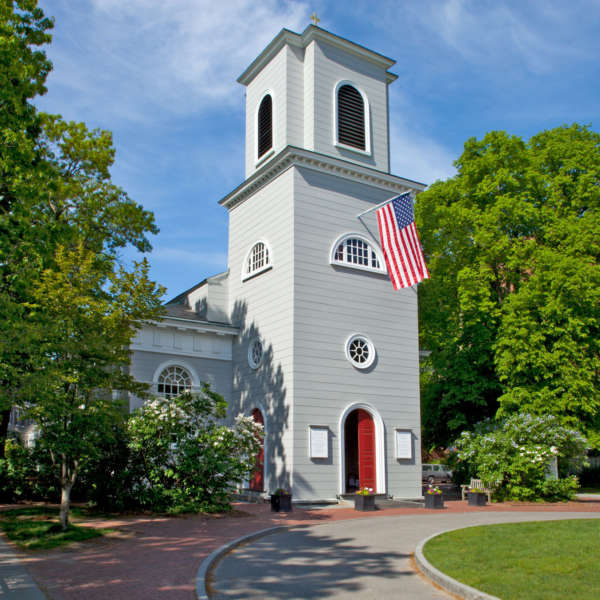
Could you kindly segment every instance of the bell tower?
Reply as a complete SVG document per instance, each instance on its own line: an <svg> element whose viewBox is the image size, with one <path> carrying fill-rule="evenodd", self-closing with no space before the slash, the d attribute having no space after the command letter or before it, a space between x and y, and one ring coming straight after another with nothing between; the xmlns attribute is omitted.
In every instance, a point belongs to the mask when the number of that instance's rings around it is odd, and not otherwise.
<svg viewBox="0 0 600 600"><path fill-rule="evenodd" d="M249 177L272 157L288 145L360 164L389 173L388 106L388 86L397 76L388 71L395 61L330 33L314 25L309 25L301 35L284 29L251 64L237 80L246 87L246 177Z"/></svg>
<svg viewBox="0 0 600 600"><path fill-rule="evenodd" d="M229 210L228 286L227 301L232 325L240 329L232 347L232 389L231 414L257 415L265 427L263 479L264 492L287 487L297 500L332 500L364 484L380 493L402 498L421 498L419 375L416 289L393 290L376 237L375 212L360 221L356 216L407 191L420 192L425 185L390 174L388 86L397 77L388 71L395 61L310 24L302 34L283 29L237 80L246 87L245 181L219 202Z"/></svg>

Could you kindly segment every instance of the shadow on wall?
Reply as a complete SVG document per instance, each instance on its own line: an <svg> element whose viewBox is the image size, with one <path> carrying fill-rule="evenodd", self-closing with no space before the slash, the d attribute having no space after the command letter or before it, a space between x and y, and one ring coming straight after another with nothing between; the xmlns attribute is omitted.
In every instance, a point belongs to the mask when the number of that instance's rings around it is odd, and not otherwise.
<svg viewBox="0 0 600 600"><path fill-rule="evenodd" d="M286 403L286 390L283 371L280 364L274 365L272 345L264 339L263 356L260 365L257 369L253 369L248 365L247 354L250 343L257 337L263 339L260 331L254 322L247 324L247 302L237 301L234 306L232 316L232 323L240 328L240 334L234 342L233 355L235 359L233 363L233 383L232 398L229 408L232 419L239 413L249 416L254 408L262 408L265 421L265 492L271 492L280 487L291 488L291 479L282 434L290 428L290 410Z"/></svg>

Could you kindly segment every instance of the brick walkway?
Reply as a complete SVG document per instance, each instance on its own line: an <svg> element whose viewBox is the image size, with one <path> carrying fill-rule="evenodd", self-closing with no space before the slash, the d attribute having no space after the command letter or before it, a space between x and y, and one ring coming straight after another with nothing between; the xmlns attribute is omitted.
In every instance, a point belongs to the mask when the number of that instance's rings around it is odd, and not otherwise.
<svg viewBox="0 0 600 600"><path fill-rule="evenodd" d="M51 600L101 599L126 600L194 600L196 572L203 559L222 544L253 531L276 525L299 526L340 520L413 514L440 513L432 510L405 508L388 508L372 513L359 513L350 508L331 508L315 510L297 509L289 515L270 514L268 505L238 504L233 515L210 517L162 518L141 517L92 521L89 525L116 529L116 535L86 542L68 548L20 555L27 569ZM600 512L600 501L581 501L548 505L517 503L507 503L480 508L468 507L465 502L446 502L446 513L462 513L488 511Z"/></svg>

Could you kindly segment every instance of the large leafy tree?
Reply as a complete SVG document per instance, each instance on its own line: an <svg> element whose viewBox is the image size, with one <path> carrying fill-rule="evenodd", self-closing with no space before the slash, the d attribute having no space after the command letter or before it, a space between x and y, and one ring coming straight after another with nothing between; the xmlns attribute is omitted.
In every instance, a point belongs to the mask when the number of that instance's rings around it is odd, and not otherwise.
<svg viewBox="0 0 600 600"><path fill-rule="evenodd" d="M42 430L41 444L48 450L57 469L62 491L61 516L63 527L67 527L71 490L82 463L94 456L99 436L109 436L119 412L112 393L120 390L141 393L141 388L127 373L129 343L140 321L159 316L162 290L149 280L146 260L123 266L118 253L128 245L144 253L151 249L147 234L158 232L153 217L111 181L110 169L115 154L110 131L88 130L83 123L64 122L60 117L37 113L29 100L44 91L43 82L51 65L36 47L50 40L46 32L53 22L46 19L34 0L17 0L0 4L0 52L12 90L5 94L2 86L2 178L0 222L0 400L3 411L16 403L28 408Z"/></svg>
<svg viewBox="0 0 600 600"><path fill-rule="evenodd" d="M4 456L4 446L11 405L17 403L21 376L28 368L28 350L31 340L23 325L24 305L28 284L35 279L36 267L40 265L30 244L29 209L39 187L39 174L36 169L39 162L37 143L41 128L40 118L31 102L35 96L45 93L45 80L52 66L41 48L51 40L50 31L53 24L37 6L36 0L14 0L0 3L0 410L0 456Z"/></svg>
<svg viewBox="0 0 600 600"><path fill-rule="evenodd" d="M565 425L579 427L594 446L600 445L600 337L600 275L597 264L600 251L600 136L585 126L573 125L545 131L526 141L502 132L490 132L481 140L469 139L456 163L458 174L445 182L437 182L419 197L415 214L432 277L420 287L421 348L431 351L423 370L423 406L425 443L443 445L485 417L524 411L536 415L553 414Z"/></svg>

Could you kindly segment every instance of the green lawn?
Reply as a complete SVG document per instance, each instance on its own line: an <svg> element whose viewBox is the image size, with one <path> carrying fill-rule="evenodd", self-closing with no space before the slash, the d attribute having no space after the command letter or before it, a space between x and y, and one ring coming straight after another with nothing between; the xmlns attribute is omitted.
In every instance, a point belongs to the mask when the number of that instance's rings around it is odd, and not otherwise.
<svg viewBox="0 0 600 600"><path fill-rule="evenodd" d="M59 522L57 509L35 506L0 512L0 527L8 539L14 541L19 548L29 550L48 549L78 541L82 541L102 536L107 531L87 527L83 527L71 524L65 532L62 531Z"/></svg>
<svg viewBox="0 0 600 600"><path fill-rule="evenodd" d="M505 600L563 600L567 599L596 600L600 597L600 569L597 564L600 557L600 519L586 519L505 524L471 527L440 535L427 543L424 548L425 557L439 570L464 583Z"/></svg>

